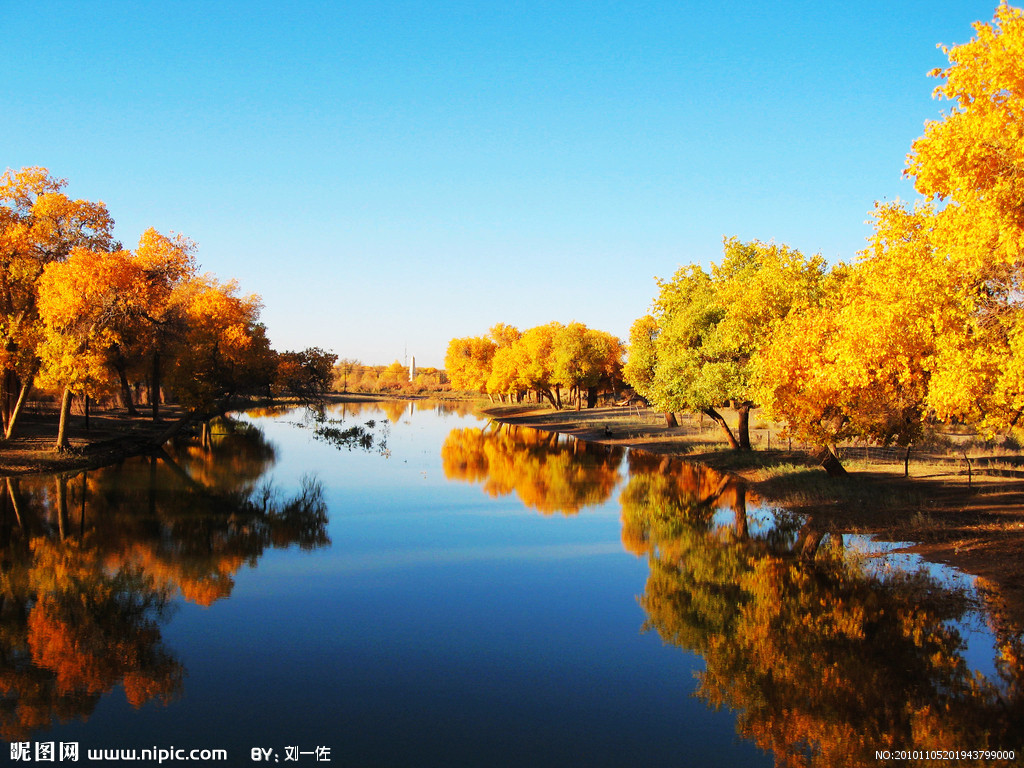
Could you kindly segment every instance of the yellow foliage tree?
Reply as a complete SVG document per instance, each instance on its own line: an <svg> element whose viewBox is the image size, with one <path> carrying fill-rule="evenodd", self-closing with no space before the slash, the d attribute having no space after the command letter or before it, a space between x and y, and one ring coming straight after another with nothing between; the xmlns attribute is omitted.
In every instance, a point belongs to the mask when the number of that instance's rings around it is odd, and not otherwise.
<svg viewBox="0 0 1024 768"><path fill-rule="evenodd" d="M877 206L872 241L853 267L841 265L831 272L818 301L780 322L752 362L760 400L772 416L787 423L790 434L819 446L822 464L831 474L843 473L836 444L850 437L866 438L879 444L908 445L920 436L936 351L943 337L962 327L963 313L951 284L955 276L948 263L931 248L928 239L929 207L923 206L911 211L898 204Z"/></svg>
<svg viewBox="0 0 1024 768"><path fill-rule="evenodd" d="M588 407L596 407L598 388L602 382L614 388L621 377L623 348L620 340L605 332L588 328L583 323L573 322L558 331L555 337L552 353L554 379L558 384L569 388L571 397L579 410L586 390Z"/></svg>
<svg viewBox="0 0 1024 768"><path fill-rule="evenodd" d="M961 323L946 330L936 351L928 402L940 417L979 423L989 435L1016 426L1024 409L1024 334L1020 288L1024 272L1024 173L1024 12L1003 2L997 7L992 23L975 23L976 37L966 44L944 48L951 66L931 72L946 81L935 89L935 95L953 102L953 109L940 120L927 123L924 135L913 144L905 173L914 179L917 190L937 203L928 213L927 243L955 272L950 288L959 305Z"/></svg>
<svg viewBox="0 0 1024 768"><path fill-rule="evenodd" d="M491 370L491 365L497 346L491 339L484 337L453 338L449 343L445 358L445 368L453 389L467 391L486 392L487 383Z"/></svg>
<svg viewBox="0 0 1024 768"><path fill-rule="evenodd" d="M117 247L112 238L113 221L103 203L71 199L63 193L67 181L51 176L45 168L31 167L16 171L8 171L0 177L0 409L6 438L11 436L22 406L32 386L39 364L37 348L43 337L37 306L38 284L46 265L66 260L75 247L104 251Z"/></svg>
<svg viewBox="0 0 1024 768"><path fill-rule="evenodd" d="M262 305L258 295L239 296L236 281L221 283L209 274L187 281L175 290L171 300L184 322L185 331L177 340L173 364L168 379L179 401L194 413L214 409L237 394L257 388L269 386L274 370L274 361L263 325L258 321Z"/></svg>
<svg viewBox="0 0 1024 768"><path fill-rule="evenodd" d="M112 362L117 370L121 381L122 397L131 409L131 396L127 386L126 367L133 363L142 365L144 360L149 372L149 398L153 420L160 418L160 396L165 358L169 356L176 342L186 330L186 320L181 303L175 300L175 293L196 277L195 243L181 235L167 236L150 227L141 237L135 252L137 262L143 273L147 291L145 311L140 313L131 330L114 350Z"/></svg>
<svg viewBox="0 0 1024 768"><path fill-rule="evenodd" d="M145 308L146 288L141 271L128 251L98 251L77 247L67 260L48 264L39 281L38 312L44 324L43 341L39 351L42 363L39 375L41 381L62 391L60 420L55 448L59 453L69 447L66 429L72 394L93 395L108 390L112 382L108 362L110 348L120 341L120 325Z"/></svg>
<svg viewBox="0 0 1024 768"><path fill-rule="evenodd" d="M914 178L917 190L927 197L948 201L948 224L959 231L955 240L962 246L951 250L960 262L985 268L996 262L1019 265L1024 255L1024 173L1024 43L1024 12L1003 2L997 7L992 23L975 22L976 37L968 43L952 47L940 46L950 59L950 66L930 73L946 81L935 89L935 95L953 102L953 109L940 120L927 122L924 135L914 142L908 158L906 174Z"/></svg>
<svg viewBox="0 0 1024 768"><path fill-rule="evenodd" d="M914 142L905 170L927 200L912 207L897 203L877 206L871 243L856 265L838 275L826 300L776 327L771 343L757 360L761 398L776 417L786 420L795 434L832 448L822 456L835 465L835 442L856 435L881 443L910 444L921 431L923 414L930 411L939 419L974 423L991 435L1016 425L1024 409L1024 306L1021 299L1024 229L1024 34L1024 14L1002 2L991 24L975 23L976 38L963 46L943 47L951 66L931 72L946 81L934 93L955 103L949 114L927 124L924 135Z"/></svg>

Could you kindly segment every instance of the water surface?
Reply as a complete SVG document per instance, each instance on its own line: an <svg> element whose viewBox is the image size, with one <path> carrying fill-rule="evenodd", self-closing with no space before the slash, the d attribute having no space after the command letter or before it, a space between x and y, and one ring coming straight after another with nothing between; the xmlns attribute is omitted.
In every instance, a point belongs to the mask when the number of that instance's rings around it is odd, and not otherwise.
<svg viewBox="0 0 1024 768"><path fill-rule="evenodd" d="M165 454L73 476L14 479L3 497L4 562L2 724L7 740L76 741L85 747L166 746L227 749L233 764L250 764L251 748L330 750L331 763L345 765L672 765L875 764L873 749L942 744L951 736L979 748L1021 749L1020 638L996 635L971 589L942 573L863 555L871 544L821 532L813 522L767 508L740 486L690 464L482 422L450 405L399 403L333 406L317 418L300 410L256 412L216 425L212 436L170 446Z"/></svg>

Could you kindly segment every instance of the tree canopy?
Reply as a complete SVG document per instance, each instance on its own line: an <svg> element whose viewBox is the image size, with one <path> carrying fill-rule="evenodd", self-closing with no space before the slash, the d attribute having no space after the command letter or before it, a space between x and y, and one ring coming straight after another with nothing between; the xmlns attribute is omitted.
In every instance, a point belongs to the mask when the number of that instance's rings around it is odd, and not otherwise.
<svg viewBox="0 0 1024 768"><path fill-rule="evenodd" d="M758 405L751 360L768 343L774 325L786 318L794 308L803 308L816 301L824 271L824 260L819 256L808 258L785 246L757 242L743 243L734 238L725 239L723 260L708 272L696 265L681 267L670 281L660 281L653 313L638 320L630 334L636 347L636 360L627 367L627 382L659 410L703 412L720 425L731 447L749 450L748 413ZM741 416L735 436L717 409L732 405Z"/></svg>
<svg viewBox="0 0 1024 768"><path fill-rule="evenodd" d="M501 322L492 327L486 336L451 339L444 364L453 388L521 399L528 392L534 392L555 407L562 407L561 390L565 389L579 408L585 399L589 407L595 407L601 387L615 391L620 381L624 348L620 340L606 332L589 328L583 323L573 322L568 325L552 322L522 331Z"/></svg>
<svg viewBox="0 0 1024 768"><path fill-rule="evenodd" d="M210 409L217 401L244 392L268 388L274 378L276 361L259 318L262 305L258 295L241 296L237 283L197 273L194 244L182 235L164 235L151 228L143 233L135 250L125 249L112 238L113 220L103 203L70 199L63 191L67 183L40 167L5 172L0 181L0 404L5 437L10 437L29 392L37 385L54 392L61 399L61 422L56 446L59 451L68 447L65 427L72 397L102 397L117 392L128 411L135 413L131 383L145 382L156 420L165 385L176 400L195 414ZM289 382L303 389L322 391L329 385L334 356L314 348L304 351L299 366L306 380Z"/></svg>
<svg viewBox="0 0 1024 768"><path fill-rule="evenodd" d="M653 311L634 324L625 380L661 410L711 411L727 403L740 413L739 436L725 435L734 447L744 447L744 414L762 405L767 417L784 422L790 434L819 445L825 468L838 473L837 443L850 437L887 445L910 445L921 437L927 420L970 423L990 437L1015 428L1024 412L1024 251L1024 12L1003 2L990 23L975 23L976 37L966 44L943 48L951 64L930 74L943 80L934 95L952 103L952 110L926 125L924 135L912 143L905 172L924 199L875 205L870 243L852 264L836 264L829 270L820 256L805 258L789 247L726 239L724 258L708 271L697 265L683 266L670 281L659 282Z"/></svg>

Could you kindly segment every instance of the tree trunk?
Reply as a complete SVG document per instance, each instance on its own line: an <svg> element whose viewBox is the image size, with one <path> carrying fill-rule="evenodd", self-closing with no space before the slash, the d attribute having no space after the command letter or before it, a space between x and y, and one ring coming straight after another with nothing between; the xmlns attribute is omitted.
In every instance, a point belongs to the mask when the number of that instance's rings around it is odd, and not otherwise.
<svg viewBox="0 0 1024 768"><path fill-rule="evenodd" d="M122 406L126 408L129 415L134 416L138 415L133 399L130 384L127 377L126 368L122 355L118 354L114 362L114 366L118 374Z"/></svg>
<svg viewBox="0 0 1024 768"><path fill-rule="evenodd" d="M68 474L59 474L56 478L56 502L58 523L59 539L64 542L66 536L68 513L67 496Z"/></svg>
<svg viewBox="0 0 1024 768"><path fill-rule="evenodd" d="M598 398L598 387L594 386L595 387L588 387L587 392L587 405L588 409L592 409L597 406Z"/></svg>
<svg viewBox="0 0 1024 768"><path fill-rule="evenodd" d="M16 481L13 481L11 477L6 477L6 486L8 495L10 499L12 509L17 523L20 527L24 528L24 524L20 512L16 491L14 485Z"/></svg>
<svg viewBox="0 0 1024 768"><path fill-rule="evenodd" d="M746 451L751 450L751 446L749 434L749 415L752 405L750 402L744 402L734 406L737 412L738 418L737 433L739 449Z"/></svg>
<svg viewBox="0 0 1024 768"><path fill-rule="evenodd" d="M838 456L838 450L836 445L833 443L821 448L815 456L828 475L834 477L845 476L847 473Z"/></svg>
<svg viewBox="0 0 1024 768"><path fill-rule="evenodd" d="M740 446L733 433L729 427L724 417L713 408L710 407L701 409L701 412L708 416L720 426L730 448L734 450L740 450Z"/></svg>
<svg viewBox="0 0 1024 768"><path fill-rule="evenodd" d="M677 419L674 413L666 411L664 415L667 427L673 428L679 426Z"/></svg>
<svg viewBox="0 0 1024 768"><path fill-rule="evenodd" d="M11 410L11 394L12 384L11 379L14 372L6 370L0 378L0 424L6 434Z"/></svg>
<svg viewBox="0 0 1024 768"><path fill-rule="evenodd" d="M160 400L161 372L161 360L160 351L155 351L153 357L152 377L149 396L152 408L152 419L155 423L160 421L160 414L159 410Z"/></svg>
<svg viewBox="0 0 1024 768"><path fill-rule="evenodd" d="M559 407L554 394L550 389L537 389L538 399L538 404L546 398L552 407L558 409Z"/></svg>
<svg viewBox="0 0 1024 768"><path fill-rule="evenodd" d="M818 527L813 520L808 520L808 522L800 529L795 547L796 553L802 558L808 560L814 559L817 553L825 534L825 530Z"/></svg>
<svg viewBox="0 0 1024 768"><path fill-rule="evenodd" d="M66 387L63 393L61 404L57 439L54 450L58 453L62 453L68 451L70 446L67 436L67 426L73 394L70 388Z"/></svg>
<svg viewBox="0 0 1024 768"><path fill-rule="evenodd" d="M8 417L4 434L4 439L11 439L17 419L32 387L32 383L30 379L29 381L22 381L18 398L13 409Z"/></svg>

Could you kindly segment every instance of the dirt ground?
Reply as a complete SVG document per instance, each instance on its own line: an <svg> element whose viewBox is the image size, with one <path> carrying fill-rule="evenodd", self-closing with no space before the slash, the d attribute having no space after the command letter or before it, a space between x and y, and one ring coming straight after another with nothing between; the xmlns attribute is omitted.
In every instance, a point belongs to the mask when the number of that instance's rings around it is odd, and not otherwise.
<svg viewBox="0 0 1024 768"><path fill-rule="evenodd" d="M122 409L105 410L91 413L87 430L81 410L73 411L69 424L68 433L71 450L60 455L54 451L57 432L57 408L44 404L33 404L18 420L14 437L9 440L0 440L0 477L39 472L72 471L99 466L115 461L124 456L142 452L173 423L180 418L182 412L178 406L161 406L159 421L154 422L150 409L140 409L139 415L132 416Z"/></svg>
<svg viewBox="0 0 1024 768"><path fill-rule="evenodd" d="M535 406L494 406L483 407L482 412L498 421L573 435L579 439L672 455L741 477L759 497L809 515L831 532L870 534L882 540L913 543L904 550L918 553L930 561L949 564L980 579L978 583L991 607L1020 631L1024 628L1024 466L1015 467L1021 456L971 456L970 473L966 459L946 452L910 452L909 477L904 477L904 453L859 446L849 447L843 460L850 474L844 478L829 478L805 450L792 449L776 435L774 446L770 434L751 435L756 449L745 454L727 450L716 425L688 421L673 429L666 426L663 416L645 409L610 407L579 411L555 411Z"/></svg>

